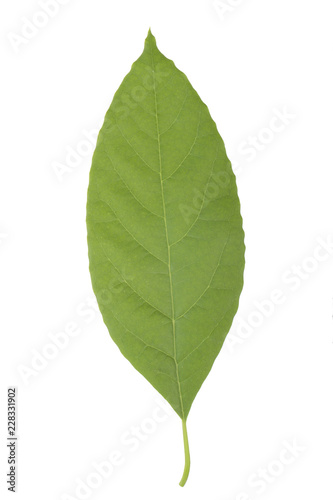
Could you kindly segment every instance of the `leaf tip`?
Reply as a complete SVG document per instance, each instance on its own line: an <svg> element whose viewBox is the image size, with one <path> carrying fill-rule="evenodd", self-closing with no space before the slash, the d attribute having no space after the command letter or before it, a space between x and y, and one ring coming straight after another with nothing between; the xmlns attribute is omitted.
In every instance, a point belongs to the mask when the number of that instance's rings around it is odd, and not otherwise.
<svg viewBox="0 0 333 500"><path fill-rule="evenodd" d="M154 36L151 31L151 28L149 28L147 36L145 41L145 45L149 45L150 47L152 46L156 46L156 40Z"/></svg>

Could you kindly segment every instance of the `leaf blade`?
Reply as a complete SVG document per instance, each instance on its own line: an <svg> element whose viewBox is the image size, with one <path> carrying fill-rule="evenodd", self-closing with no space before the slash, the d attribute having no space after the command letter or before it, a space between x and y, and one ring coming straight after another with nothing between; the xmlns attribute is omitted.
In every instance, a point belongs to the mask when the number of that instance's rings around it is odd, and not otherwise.
<svg viewBox="0 0 333 500"><path fill-rule="evenodd" d="M182 72L158 50L153 36L149 32L143 52L121 84L106 115L98 140L93 160L88 191L87 222L90 269L93 287L105 322L112 337L124 355L168 401L182 419L186 420L193 401L221 348L237 308L243 283L244 249L242 223L235 179L221 138L207 108Z"/></svg>

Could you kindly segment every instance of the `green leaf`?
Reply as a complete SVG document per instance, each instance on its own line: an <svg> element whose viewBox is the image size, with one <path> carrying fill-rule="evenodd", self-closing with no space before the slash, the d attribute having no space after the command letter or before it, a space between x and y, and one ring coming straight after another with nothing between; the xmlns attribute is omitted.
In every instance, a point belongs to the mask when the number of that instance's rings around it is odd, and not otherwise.
<svg viewBox="0 0 333 500"><path fill-rule="evenodd" d="M186 426L186 420L193 401L220 350L238 307L239 296L243 285L244 253L244 238L235 178L221 138L207 108L182 72L158 50L154 37L149 30L143 53L134 64L116 92L99 135L90 173L87 208L88 248L92 283L105 324L121 352L170 404L183 421L186 463L181 485L185 484L189 468L189 455Z"/></svg>

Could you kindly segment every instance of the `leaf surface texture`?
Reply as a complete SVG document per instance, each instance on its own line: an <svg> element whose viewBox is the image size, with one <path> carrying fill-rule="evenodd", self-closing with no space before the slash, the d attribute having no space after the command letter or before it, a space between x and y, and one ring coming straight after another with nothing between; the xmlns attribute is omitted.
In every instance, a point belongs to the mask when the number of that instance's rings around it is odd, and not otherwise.
<svg viewBox="0 0 333 500"><path fill-rule="evenodd" d="M220 350L238 307L239 296L243 285L244 253L244 236L235 179L221 138L207 108L184 74L158 50L154 36L149 32L142 55L138 58L116 92L99 135L90 173L87 207L87 225L90 269L93 287L105 323L113 339L123 354L132 364L166 399L182 419L186 419L193 401Z"/></svg>

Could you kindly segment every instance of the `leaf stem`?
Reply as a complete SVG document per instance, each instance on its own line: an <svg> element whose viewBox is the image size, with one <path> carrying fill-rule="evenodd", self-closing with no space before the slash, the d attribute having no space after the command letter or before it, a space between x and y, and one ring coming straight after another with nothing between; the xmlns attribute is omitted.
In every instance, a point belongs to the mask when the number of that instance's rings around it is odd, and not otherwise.
<svg viewBox="0 0 333 500"><path fill-rule="evenodd" d="M185 463L183 475L180 481L179 485L183 487L185 485L188 478L189 473L190 469L190 456L188 439L186 423L186 418L182 419L183 439L184 443Z"/></svg>

